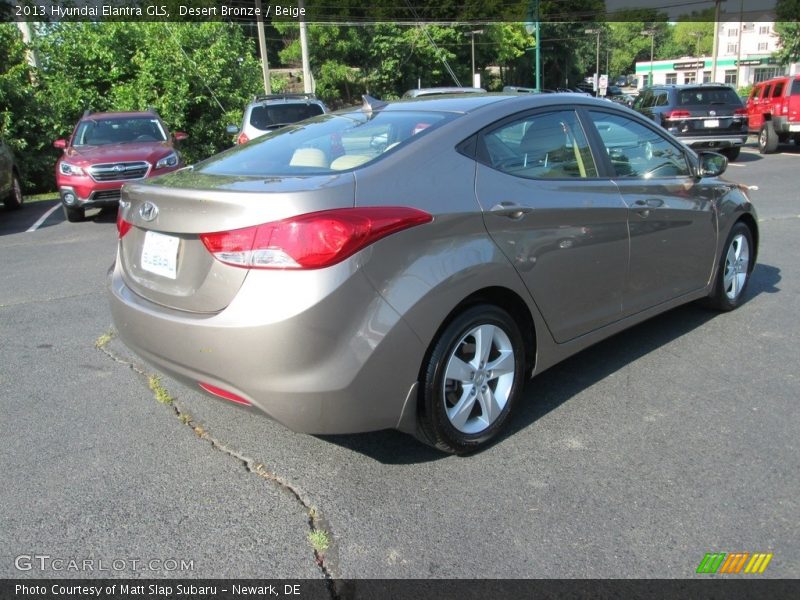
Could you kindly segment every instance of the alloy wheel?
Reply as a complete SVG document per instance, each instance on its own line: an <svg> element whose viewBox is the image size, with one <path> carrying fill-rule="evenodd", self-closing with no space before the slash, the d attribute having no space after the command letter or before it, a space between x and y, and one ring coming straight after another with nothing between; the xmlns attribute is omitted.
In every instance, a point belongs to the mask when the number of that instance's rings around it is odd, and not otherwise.
<svg viewBox="0 0 800 600"><path fill-rule="evenodd" d="M452 426L462 433L477 434L491 426L499 417L509 400L514 382L516 362L511 339L498 325L482 324L468 331L454 347L449 357L444 375L443 390L445 412Z"/></svg>
<svg viewBox="0 0 800 600"><path fill-rule="evenodd" d="M727 251L726 255L723 281L723 285L726 296L733 301L739 296L744 286L748 276L749 271L750 253L748 241L744 235L738 234L732 239Z"/></svg>

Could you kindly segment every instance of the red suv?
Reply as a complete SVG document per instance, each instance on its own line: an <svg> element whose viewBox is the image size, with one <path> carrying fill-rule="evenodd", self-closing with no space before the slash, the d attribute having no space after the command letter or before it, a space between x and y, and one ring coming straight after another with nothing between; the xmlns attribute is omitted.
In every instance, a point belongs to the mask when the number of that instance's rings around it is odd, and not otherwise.
<svg viewBox="0 0 800 600"><path fill-rule="evenodd" d="M69 140L59 139L54 142L54 147L65 150L56 165L56 181L66 218L72 223L84 219L86 209L118 205L121 187L127 182L168 173L181 167L183 163L180 154L173 146L173 142L185 139L188 135L179 131L171 135L157 113L151 110L143 112L84 113Z"/></svg>
<svg viewBox="0 0 800 600"><path fill-rule="evenodd" d="M758 148L761 153L771 153L775 151L779 143L786 143L793 139L796 145L800 145L800 75L779 77L758 83L754 86L747 101L748 128L750 132L758 135Z"/></svg>

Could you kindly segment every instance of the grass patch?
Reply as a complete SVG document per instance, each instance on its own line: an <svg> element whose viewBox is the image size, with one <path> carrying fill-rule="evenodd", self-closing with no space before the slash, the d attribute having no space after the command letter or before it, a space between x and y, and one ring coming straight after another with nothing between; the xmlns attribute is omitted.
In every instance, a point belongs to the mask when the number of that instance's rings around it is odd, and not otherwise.
<svg viewBox="0 0 800 600"><path fill-rule="evenodd" d="M320 530L314 530L308 534L309 541L314 549L319 553L321 553L328 549L330 542L327 532Z"/></svg>
<svg viewBox="0 0 800 600"><path fill-rule="evenodd" d="M49 192L49 193L29 195L24 196L24 202L29 203L52 200L58 200L59 196L58 192Z"/></svg>
<svg viewBox="0 0 800 600"><path fill-rule="evenodd" d="M110 330L98 337L95 343L95 348L100 349L106 346L114 337L114 331L110 329Z"/></svg>
<svg viewBox="0 0 800 600"><path fill-rule="evenodd" d="M150 388L154 393L155 398L159 403L170 405L173 403L174 399L162 384L160 376L156 375L149 375L148 382Z"/></svg>

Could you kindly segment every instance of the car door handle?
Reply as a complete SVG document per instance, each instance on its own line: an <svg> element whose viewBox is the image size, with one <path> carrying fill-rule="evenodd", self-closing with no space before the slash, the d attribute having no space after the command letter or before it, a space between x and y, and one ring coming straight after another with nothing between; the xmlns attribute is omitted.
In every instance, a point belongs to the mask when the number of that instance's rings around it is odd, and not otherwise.
<svg viewBox="0 0 800 600"><path fill-rule="evenodd" d="M637 209L644 208L657 208L662 207L664 203L661 199L652 198L646 200L640 199L635 201L634 205Z"/></svg>
<svg viewBox="0 0 800 600"><path fill-rule="evenodd" d="M501 202L490 209L490 213L500 216L504 216L516 220L521 219L524 215L533 211L533 207L524 206L511 202Z"/></svg>

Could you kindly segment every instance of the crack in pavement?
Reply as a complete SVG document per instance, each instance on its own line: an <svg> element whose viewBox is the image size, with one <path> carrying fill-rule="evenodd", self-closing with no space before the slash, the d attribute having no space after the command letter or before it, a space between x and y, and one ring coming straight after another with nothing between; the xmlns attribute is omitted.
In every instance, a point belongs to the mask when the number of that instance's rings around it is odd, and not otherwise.
<svg viewBox="0 0 800 600"><path fill-rule="evenodd" d="M308 518L309 534L320 532L325 534L330 541L327 552L314 549L314 559L323 576L332 600L340 600L337 569L332 554L336 554L336 545L329 525L305 493L283 477L266 469L264 465L234 449L230 448L224 443L212 435L186 411L174 397L166 395L166 391L160 383L158 375L152 375L134 362L122 358L107 347L116 334L112 329L98 338L95 347L113 361L130 369L147 380L149 386L159 402L170 407L181 423L187 426L202 440L209 442L212 448L221 452L240 462L248 473L252 473L277 486L280 491L290 496L302 507Z"/></svg>

